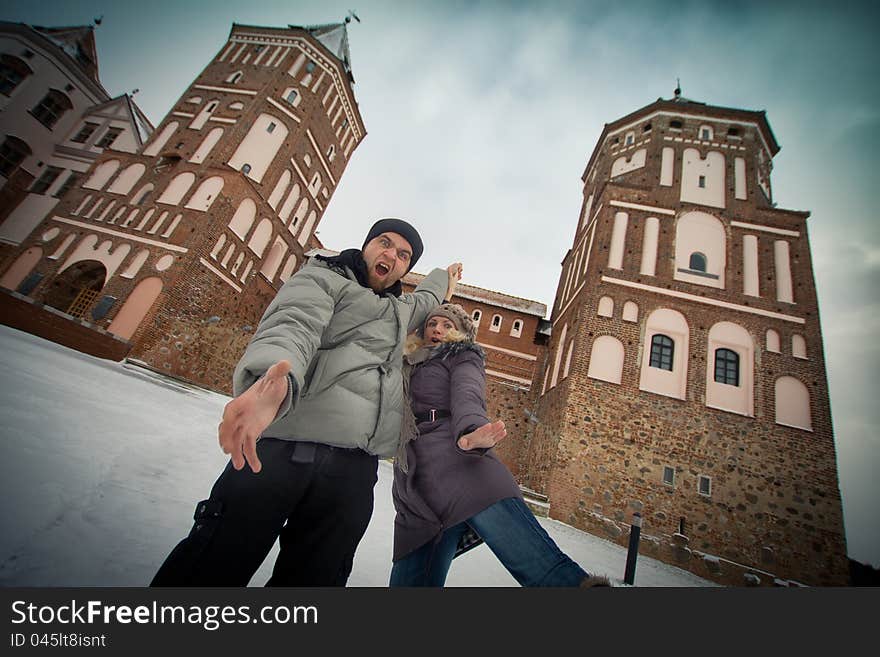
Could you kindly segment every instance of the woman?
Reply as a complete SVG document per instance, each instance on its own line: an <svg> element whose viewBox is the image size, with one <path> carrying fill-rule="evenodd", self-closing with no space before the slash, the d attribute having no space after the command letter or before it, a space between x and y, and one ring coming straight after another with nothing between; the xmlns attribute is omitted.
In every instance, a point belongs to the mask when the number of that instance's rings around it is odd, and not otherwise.
<svg viewBox="0 0 880 657"><path fill-rule="evenodd" d="M430 314L423 328L408 342L403 372L408 381L412 415L404 425L394 471L393 496L396 510L393 563L390 586L443 586L453 558L483 540L522 586L609 586L608 578L591 576L560 550L526 506L519 488L506 466L489 450L507 434L502 421L489 422L486 415L484 353L474 341L477 329L465 310L457 304L443 304Z"/></svg>

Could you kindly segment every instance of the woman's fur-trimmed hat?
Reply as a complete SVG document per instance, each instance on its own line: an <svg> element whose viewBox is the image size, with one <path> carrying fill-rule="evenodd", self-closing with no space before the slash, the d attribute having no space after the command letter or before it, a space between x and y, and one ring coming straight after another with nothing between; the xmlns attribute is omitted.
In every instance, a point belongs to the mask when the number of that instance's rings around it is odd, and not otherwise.
<svg viewBox="0 0 880 657"><path fill-rule="evenodd" d="M459 332L463 334L469 342L473 342L476 340L477 328L472 319L464 308L457 304L445 303L430 312L425 322L420 331L423 338L424 334L424 329L430 319L436 316L441 316L446 318L453 322Z"/></svg>

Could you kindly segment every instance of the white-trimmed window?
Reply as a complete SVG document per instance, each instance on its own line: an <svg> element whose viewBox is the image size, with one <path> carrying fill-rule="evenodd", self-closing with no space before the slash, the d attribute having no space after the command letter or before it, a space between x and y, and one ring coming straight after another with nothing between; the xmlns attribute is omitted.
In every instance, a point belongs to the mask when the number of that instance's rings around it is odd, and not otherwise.
<svg viewBox="0 0 880 657"><path fill-rule="evenodd" d="M805 338L799 334L792 334L792 356L796 358L807 359L807 350Z"/></svg>
<svg viewBox="0 0 880 657"><path fill-rule="evenodd" d="M301 98L300 94L298 90L292 87L289 87L284 91L283 96L284 100L290 105L296 107L300 102Z"/></svg>
<svg viewBox="0 0 880 657"><path fill-rule="evenodd" d="M711 477L704 475L698 475L698 492L699 494L707 497L711 496Z"/></svg>
<svg viewBox="0 0 880 657"><path fill-rule="evenodd" d="M635 132L631 131L625 134L624 145L627 146L631 146L635 141Z"/></svg>
<svg viewBox="0 0 880 657"><path fill-rule="evenodd" d="M510 336L517 338L521 337L521 333L523 324L522 320L517 319L513 321L512 327L510 332Z"/></svg>
<svg viewBox="0 0 880 657"><path fill-rule="evenodd" d="M713 139L714 135L714 131L712 127L707 125L701 125L699 129L699 139L705 141L709 141Z"/></svg>
<svg viewBox="0 0 880 657"><path fill-rule="evenodd" d="M242 79L243 75L243 71L238 71L228 76L225 82L232 84L236 84Z"/></svg>
<svg viewBox="0 0 880 657"><path fill-rule="evenodd" d="M664 466L663 470L662 479L663 484L668 485L666 486L674 487L675 477L675 469L670 466Z"/></svg>
<svg viewBox="0 0 880 657"><path fill-rule="evenodd" d="M317 194L320 189L322 181L321 176L319 172L315 172L312 178L308 187L309 191L313 196Z"/></svg>
<svg viewBox="0 0 880 657"><path fill-rule="evenodd" d="M501 328L502 322L502 316L498 314L494 314L492 320L490 327L490 331L499 332Z"/></svg>
<svg viewBox="0 0 880 657"><path fill-rule="evenodd" d="M482 313L480 309L475 309L472 313L472 319L475 325L479 326L482 315Z"/></svg>

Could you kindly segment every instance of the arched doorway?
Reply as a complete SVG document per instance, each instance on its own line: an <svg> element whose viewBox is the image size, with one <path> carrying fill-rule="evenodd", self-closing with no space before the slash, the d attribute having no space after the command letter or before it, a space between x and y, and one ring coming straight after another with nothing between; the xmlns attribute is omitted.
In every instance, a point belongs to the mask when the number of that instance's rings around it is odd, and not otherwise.
<svg viewBox="0 0 880 657"><path fill-rule="evenodd" d="M88 310L93 306L105 284L107 271L104 265L100 262L92 260L87 260L76 263L54 278L48 287L44 303L75 317L84 318Z"/></svg>

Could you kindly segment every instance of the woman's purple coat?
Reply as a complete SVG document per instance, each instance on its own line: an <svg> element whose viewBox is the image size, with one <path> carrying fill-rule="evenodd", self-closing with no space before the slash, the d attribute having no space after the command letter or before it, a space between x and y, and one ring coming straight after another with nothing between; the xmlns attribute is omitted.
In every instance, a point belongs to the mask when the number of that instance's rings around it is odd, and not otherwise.
<svg viewBox="0 0 880 657"><path fill-rule="evenodd" d="M521 496L520 490L509 470L491 450L461 450L457 444L458 438L489 422L486 413L484 356L479 346L469 342L450 342L433 347L430 359L413 367L409 387L413 411L417 415L431 409L450 411L452 416L417 424L420 435L406 445L408 473L394 467L393 499L397 513L395 518L393 560L397 561L416 549L437 538L443 530L464 521L502 499Z"/></svg>

